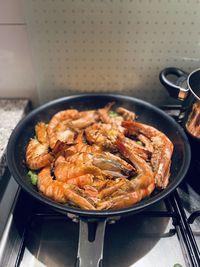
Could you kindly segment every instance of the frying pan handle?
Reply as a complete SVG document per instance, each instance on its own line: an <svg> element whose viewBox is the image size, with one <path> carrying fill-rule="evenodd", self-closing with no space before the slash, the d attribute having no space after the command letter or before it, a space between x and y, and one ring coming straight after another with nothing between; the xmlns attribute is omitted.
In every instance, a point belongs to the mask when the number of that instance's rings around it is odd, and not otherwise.
<svg viewBox="0 0 200 267"><path fill-rule="evenodd" d="M94 221L91 221L91 222L86 219L82 218L80 218L79 225L79 240L77 258L75 265L75 267L102 267L103 254L104 240L105 231L107 220L107 218Z"/></svg>
<svg viewBox="0 0 200 267"><path fill-rule="evenodd" d="M188 94L189 88L183 88L182 86L183 82L187 80L188 74L180 69L172 67L170 67L161 71L159 76L160 80L160 82L164 85L168 92L171 97L177 98L180 100L185 100ZM168 78L169 75L173 75L177 78L175 82L170 81Z"/></svg>

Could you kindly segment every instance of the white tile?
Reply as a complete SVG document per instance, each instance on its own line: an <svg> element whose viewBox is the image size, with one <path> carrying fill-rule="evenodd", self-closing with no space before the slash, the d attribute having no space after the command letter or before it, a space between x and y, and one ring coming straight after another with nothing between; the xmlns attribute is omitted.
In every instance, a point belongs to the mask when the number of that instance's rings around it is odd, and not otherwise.
<svg viewBox="0 0 200 267"><path fill-rule="evenodd" d="M0 24L9 23L24 23L25 19L24 21L23 6L23 5L21 0L0 0Z"/></svg>
<svg viewBox="0 0 200 267"><path fill-rule="evenodd" d="M29 46L28 37L26 31L26 26L0 26L0 98L7 97L27 97L35 102L36 96L36 88L34 79L34 75L33 66L31 58L31 54Z"/></svg>

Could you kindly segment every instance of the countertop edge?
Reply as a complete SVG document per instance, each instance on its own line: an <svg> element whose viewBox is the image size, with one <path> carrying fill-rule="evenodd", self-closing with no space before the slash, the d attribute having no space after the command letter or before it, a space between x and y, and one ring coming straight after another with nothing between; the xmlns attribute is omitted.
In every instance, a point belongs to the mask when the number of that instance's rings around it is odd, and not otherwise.
<svg viewBox="0 0 200 267"><path fill-rule="evenodd" d="M0 177L2 177L5 171L6 167L6 150L8 142L9 139L11 134L15 127L22 118L30 111L31 107L31 102L27 99L21 99L23 98L15 99L8 99L2 98L4 99L0 99L0 110L1 114L0 127Z"/></svg>

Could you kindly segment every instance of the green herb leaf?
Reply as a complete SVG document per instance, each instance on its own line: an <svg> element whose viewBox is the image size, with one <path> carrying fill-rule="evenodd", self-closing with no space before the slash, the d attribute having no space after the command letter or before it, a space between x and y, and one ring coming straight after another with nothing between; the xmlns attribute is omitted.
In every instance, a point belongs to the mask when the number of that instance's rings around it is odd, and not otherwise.
<svg viewBox="0 0 200 267"><path fill-rule="evenodd" d="M120 115L118 113L114 111L110 111L109 114L110 117L116 117Z"/></svg>
<svg viewBox="0 0 200 267"><path fill-rule="evenodd" d="M34 185L38 184L37 183L38 178L37 174L31 171L29 171L28 174L29 175L31 179L31 183Z"/></svg>
<svg viewBox="0 0 200 267"><path fill-rule="evenodd" d="M182 267L182 265L178 263L177 263L172 266L174 267Z"/></svg>
<svg viewBox="0 0 200 267"><path fill-rule="evenodd" d="M141 141L136 141L137 144L142 146L143 145Z"/></svg>

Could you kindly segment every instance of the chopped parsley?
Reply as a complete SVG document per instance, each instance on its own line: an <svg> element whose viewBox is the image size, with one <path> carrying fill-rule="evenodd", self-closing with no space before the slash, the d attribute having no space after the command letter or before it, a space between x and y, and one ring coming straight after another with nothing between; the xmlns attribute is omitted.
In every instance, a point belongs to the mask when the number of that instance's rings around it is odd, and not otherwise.
<svg viewBox="0 0 200 267"><path fill-rule="evenodd" d="M109 114L110 117L116 117L120 115L118 113L114 111L110 111Z"/></svg>
<svg viewBox="0 0 200 267"><path fill-rule="evenodd" d="M137 144L142 146L143 145L141 141L136 141Z"/></svg>

